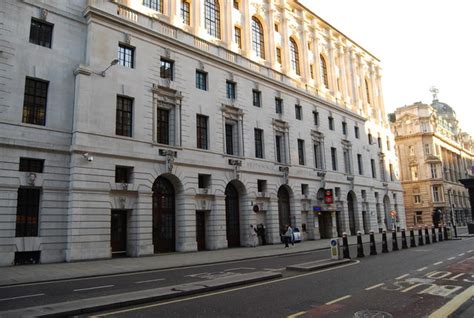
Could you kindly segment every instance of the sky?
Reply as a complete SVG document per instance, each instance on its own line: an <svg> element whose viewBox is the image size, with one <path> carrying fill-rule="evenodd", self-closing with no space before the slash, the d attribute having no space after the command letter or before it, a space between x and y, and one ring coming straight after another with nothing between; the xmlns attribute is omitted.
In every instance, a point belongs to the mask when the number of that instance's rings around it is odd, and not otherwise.
<svg viewBox="0 0 474 318"><path fill-rule="evenodd" d="M431 103L433 98L429 87L436 86L439 90L438 99L448 104L455 110L461 129L474 137L474 85L474 44L472 33L474 29L474 1L469 0L321 0L299 0L302 4L378 58L382 68L382 82L386 113L393 112L396 108L416 102Z"/></svg>

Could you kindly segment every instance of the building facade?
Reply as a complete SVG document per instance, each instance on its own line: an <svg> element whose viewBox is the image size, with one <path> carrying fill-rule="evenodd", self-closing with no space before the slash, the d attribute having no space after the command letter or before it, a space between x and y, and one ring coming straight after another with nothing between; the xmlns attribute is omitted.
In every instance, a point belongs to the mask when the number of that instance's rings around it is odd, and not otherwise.
<svg viewBox="0 0 474 318"><path fill-rule="evenodd" d="M78 0L62 1L9 0L0 2L2 27L0 59L2 96L0 100L0 198L1 214L0 259L2 265L31 262L55 262L105 258L118 254L139 256L162 252L208 250L249 245L249 225L258 225L269 244L280 243L280 232L287 223L299 228L305 239L329 238L337 235L404 226L404 207L393 138L384 110L379 61L367 51L296 1L288 0L196 0L188 1L166 0ZM397 211L397 218L388 217L391 210Z"/></svg>
<svg viewBox="0 0 474 318"><path fill-rule="evenodd" d="M453 219L456 225L464 225L471 220L470 206L468 191L458 180L472 176L473 148L473 138L461 130L454 110L448 105L439 101L436 96L430 106L421 102L399 108L395 112L391 119L400 163L400 176L404 191L404 199L408 226L415 226L437 224L445 222L450 224Z"/></svg>

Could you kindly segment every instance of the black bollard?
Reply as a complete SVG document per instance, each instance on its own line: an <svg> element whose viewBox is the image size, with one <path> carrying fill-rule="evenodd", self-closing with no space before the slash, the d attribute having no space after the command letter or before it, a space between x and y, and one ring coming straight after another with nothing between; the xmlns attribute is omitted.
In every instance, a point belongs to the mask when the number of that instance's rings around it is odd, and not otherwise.
<svg viewBox="0 0 474 318"><path fill-rule="evenodd" d="M343 258L351 259L350 255L348 243L347 235L344 231L342 236L343 240Z"/></svg>
<svg viewBox="0 0 474 318"><path fill-rule="evenodd" d="M406 249L408 248L406 234L405 229L403 229L401 230L402 240L402 249Z"/></svg>
<svg viewBox="0 0 474 318"><path fill-rule="evenodd" d="M433 224L431 229L432 235L432 242L435 243L437 242L436 234L435 232L435 228Z"/></svg>
<svg viewBox="0 0 474 318"><path fill-rule="evenodd" d="M428 227L425 227L425 244L430 244L430 237Z"/></svg>
<svg viewBox="0 0 474 318"><path fill-rule="evenodd" d="M388 252L388 247L386 231L384 230L383 229L382 236L382 253L388 253L389 251Z"/></svg>
<svg viewBox="0 0 474 318"><path fill-rule="evenodd" d="M443 241L443 237L441 224L440 226L439 224L438 231L438 240L439 242Z"/></svg>
<svg viewBox="0 0 474 318"><path fill-rule="evenodd" d="M444 236L444 240L448 240L448 229L446 225L444 225L443 228Z"/></svg>
<svg viewBox="0 0 474 318"><path fill-rule="evenodd" d="M414 231L412 227L410 229L410 247L415 247L417 246L415 242L415 240Z"/></svg>
<svg viewBox="0 0 474 318"><path fill-rule="evenodd" d="M370 255L377 255L375 240L374 233L372 230L370 233Z"/></svg>
<svg viewBox="0 0 474 318"><path fill-rule="evenodd" d="M392 251L397 251L399 250L398 245L398 243L396 233L398 233L394 230L393 232L392 230Z"/></svg>
<svg viewBox="0 0 474 318"><path fill-rule="evenodd" d="M424 245L423 236L422 228L420 227L419 226L418 233L418 244L419 246L423 246Z"/></svg>
<svg viewBox="0 0 474 318"><path fill-rule="evenodd" d="M364 253L363 247L362 240L361 232L359 230L357 233L357 257L360 258L365 256Z"/></svg>

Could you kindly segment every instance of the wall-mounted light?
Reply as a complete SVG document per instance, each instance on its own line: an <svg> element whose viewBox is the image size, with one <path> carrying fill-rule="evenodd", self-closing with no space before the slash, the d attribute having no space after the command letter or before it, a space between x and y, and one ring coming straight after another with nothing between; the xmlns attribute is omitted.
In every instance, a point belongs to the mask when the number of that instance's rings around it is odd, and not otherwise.
<svg viewBox="0 0 474 318"><path fill-rule="evenodd" d="M93 157L93 156L88 153L84 153L83 156L87 161L92 162L94 158Z"/></svg>
<svg viewBox="0 0 474 318"><path fill-rule="evenodd" d="M106 71L112 67L113 66L119 63L119 60L117 59L113 59L115 60L112 60L109 66L101 72L99 73L95 73L94 71L94 73L103 77L107 76L106 75Z"/></svg>

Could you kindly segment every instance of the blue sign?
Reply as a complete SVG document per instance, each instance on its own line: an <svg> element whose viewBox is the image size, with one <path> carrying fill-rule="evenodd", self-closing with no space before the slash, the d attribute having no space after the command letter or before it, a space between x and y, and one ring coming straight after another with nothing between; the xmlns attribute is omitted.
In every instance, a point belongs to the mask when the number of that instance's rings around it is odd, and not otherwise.
<svg viewBox="0 0 474 318"><path fill-rule="evenodd" d="M321 207L317 206L313 206L313 212L317 212L321 211Z"/></svg>
<svg viewBox="0 0 474 318"><path fill-rule="evenodd" d="M337 241L333 239L333 240L330 241L331 246L336 246L337 245Z"/></svg>

